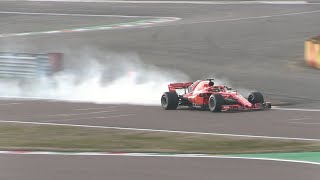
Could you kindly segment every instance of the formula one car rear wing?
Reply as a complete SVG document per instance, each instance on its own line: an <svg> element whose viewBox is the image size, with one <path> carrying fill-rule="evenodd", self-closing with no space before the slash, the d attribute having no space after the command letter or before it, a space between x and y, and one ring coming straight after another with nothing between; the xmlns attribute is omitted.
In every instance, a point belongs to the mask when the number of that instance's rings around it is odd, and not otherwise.
<svg viewBox="0 0 320 180"><path fill-rule="evenodd" d="M176 89L185 89L192 85L194 83L192 82L186 82L184 83L173 83L168 85L169 91L172 92L176 92Z"/></svg>

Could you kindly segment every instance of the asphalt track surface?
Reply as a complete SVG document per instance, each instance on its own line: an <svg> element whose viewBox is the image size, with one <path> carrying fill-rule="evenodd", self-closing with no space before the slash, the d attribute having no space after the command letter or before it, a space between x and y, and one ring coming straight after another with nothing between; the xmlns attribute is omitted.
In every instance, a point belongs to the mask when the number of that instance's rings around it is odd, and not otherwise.
<svg viewBox="0 0 320 180"><path fill-rule="evenodd" d="M303 66L303 40L318 35L320 24L320 5L199 5L163 4L159 5L149 4L83 3L0 2L0 11L91 14L102 14L136 16L179 17L183 20L146 28L132 28L108 31L97 31L3 38L0 40L0 44L6 44L1 50L8 50L32 52L64 52L71 49L81 49L85 47L95 47L120 53L129 51L138 53L144 62L165 68L175 68L187 73L193 80L205 77L213 73L218 77L226 77L237 86L246 87L259 90L267 94L270 99L291 104L296 108L315 109L320 108L318 88L320 90L319 71ZM174 111L164 111L159 107L154 107L123 105L98 105L86 103L71 103L36 101L19 101L2 101L0 105L1 120L12 121L44 122L123 127L237 134L264 136L320 139L320 131L319 112L273 110L261 112L222 113L213 114L209 112L180 110ZM215 177L221 179L319 179L319 167L279 162L265 162L249 160L183 159L164 159L120 157L76 157L14 156L2 155L0 168L2 179L100 179L104 178L113 179L200 179L211 179ZM14 24L9 22L18 19L19 25L1 29L1 34L35 29L42 30L65 27L71 22L86 26L93 23L88 18L67 17L52 17L37 15L0 15L1 25ZM125 18L110 18L96 19L95 23L121 23Z"/></svg>
<svg viewBox="0 0 320 180"><path fill-rule="evenodd" d="M319 176L318 171L320 167L290 163L266 161L246 160L222 159L191 159L156 157L110 157L64 156L9 156L0 156L1 161L6 163L0 163L1 174L0 175L1 179L46 179L50 180L59 179L128 179L136 180L147 179L153 179L157 180L168 179L182 180L189 179L200 179L204 180L215 179L226 179L230 180L247 179L269 180L271 178L286 180L299 179L305 179L316 180ZM303 173L300 172L303 168Z"/></svg>

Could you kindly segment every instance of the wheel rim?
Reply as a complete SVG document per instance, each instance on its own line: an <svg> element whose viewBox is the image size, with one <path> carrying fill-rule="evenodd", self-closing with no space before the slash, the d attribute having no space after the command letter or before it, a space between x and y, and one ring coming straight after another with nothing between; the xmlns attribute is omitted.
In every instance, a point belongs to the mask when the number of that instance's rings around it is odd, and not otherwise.
<svg viewBox="0 0 320 180"><path fill-rule="evenodd" d="M252 102L254 99L254 97L251 93L248 98L249 102Z"/></svg>
<svg viewBox="0 0 320 180"><path fill-rule="evenodd" d="M209 103L211 108L214 109L215 107L215 98L211 97L210 96L210 100Z"/></svg>
<svg viewBox="0 0 320 180"><path fill-rule="evenodd" d="M161 101L161 103L163 107L167 107L168 102L167 104L167 98L164 96L162 96Z"/></svg>

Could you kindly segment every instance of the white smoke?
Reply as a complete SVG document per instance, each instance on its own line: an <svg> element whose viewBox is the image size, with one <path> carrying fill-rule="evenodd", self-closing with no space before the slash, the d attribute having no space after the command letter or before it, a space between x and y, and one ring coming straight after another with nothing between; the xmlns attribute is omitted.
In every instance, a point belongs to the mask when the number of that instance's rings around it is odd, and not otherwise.
<svg viewBox="0 0 320 180"><path fill-rule="evenodd" d="M136 54L129 54L121 55L109 53L98 53L90 54L86 53L85 55L79 55L74 58L67 58L66 69L49 78L44 78L26 82L14 79L0 79L0 96L12 98L27 98L46 99L67 101L80 102L87 102L111 104L128 104L151 105L159 105L161 96L163 92L168 91L168 84L174 82L187 81L190 79L184 74L174 70L163 69L143 63Z"/></svg>
<svg viewBox="0 0 320 180"><path fill-rule="evenodd" d="M149 105L160 105L160 98L163 92L168 91L168 83L191 81L189 77L183 73L173 69L161 68L147 64L141 61L138 55L134 53L121 53L103 52L90 49L78 51L82 54L72 51L65 53L65 69L49 78L34 79L25 81L18 79L8 79L0 78L0 97L7 98L24 98L39 99L56 100L78 102L87 102L109 104L126 104ZM212 75L202 78L215 78L215 85L224 85L232 87L231 82L226 78ZM236 89L246 97L252 90L241 88Z"/></svg>

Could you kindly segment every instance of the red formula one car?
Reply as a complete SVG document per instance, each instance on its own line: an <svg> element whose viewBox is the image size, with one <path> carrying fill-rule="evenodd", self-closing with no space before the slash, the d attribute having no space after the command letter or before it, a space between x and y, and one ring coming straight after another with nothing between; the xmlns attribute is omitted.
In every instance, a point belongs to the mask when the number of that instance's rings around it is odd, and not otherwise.
<svg viewBox="0 0 320 180"><path fill-rule="evenodd" d="M227 111L234 110L265 110L271 108L271 102L264 102L264 96L259 92L253 92L249 94L247 99L236 91L226 86L215 86L213 80L215 80L211 78L206 80L199 80L195 82L178 83L168 84L169 92L164 93L161 98L161 103L162 107L166 110L171 110L175 109L179 106L185 106L195 108L208 109L213 112ZM176 90L184 90L184 94L179 95Z"/></svg>

